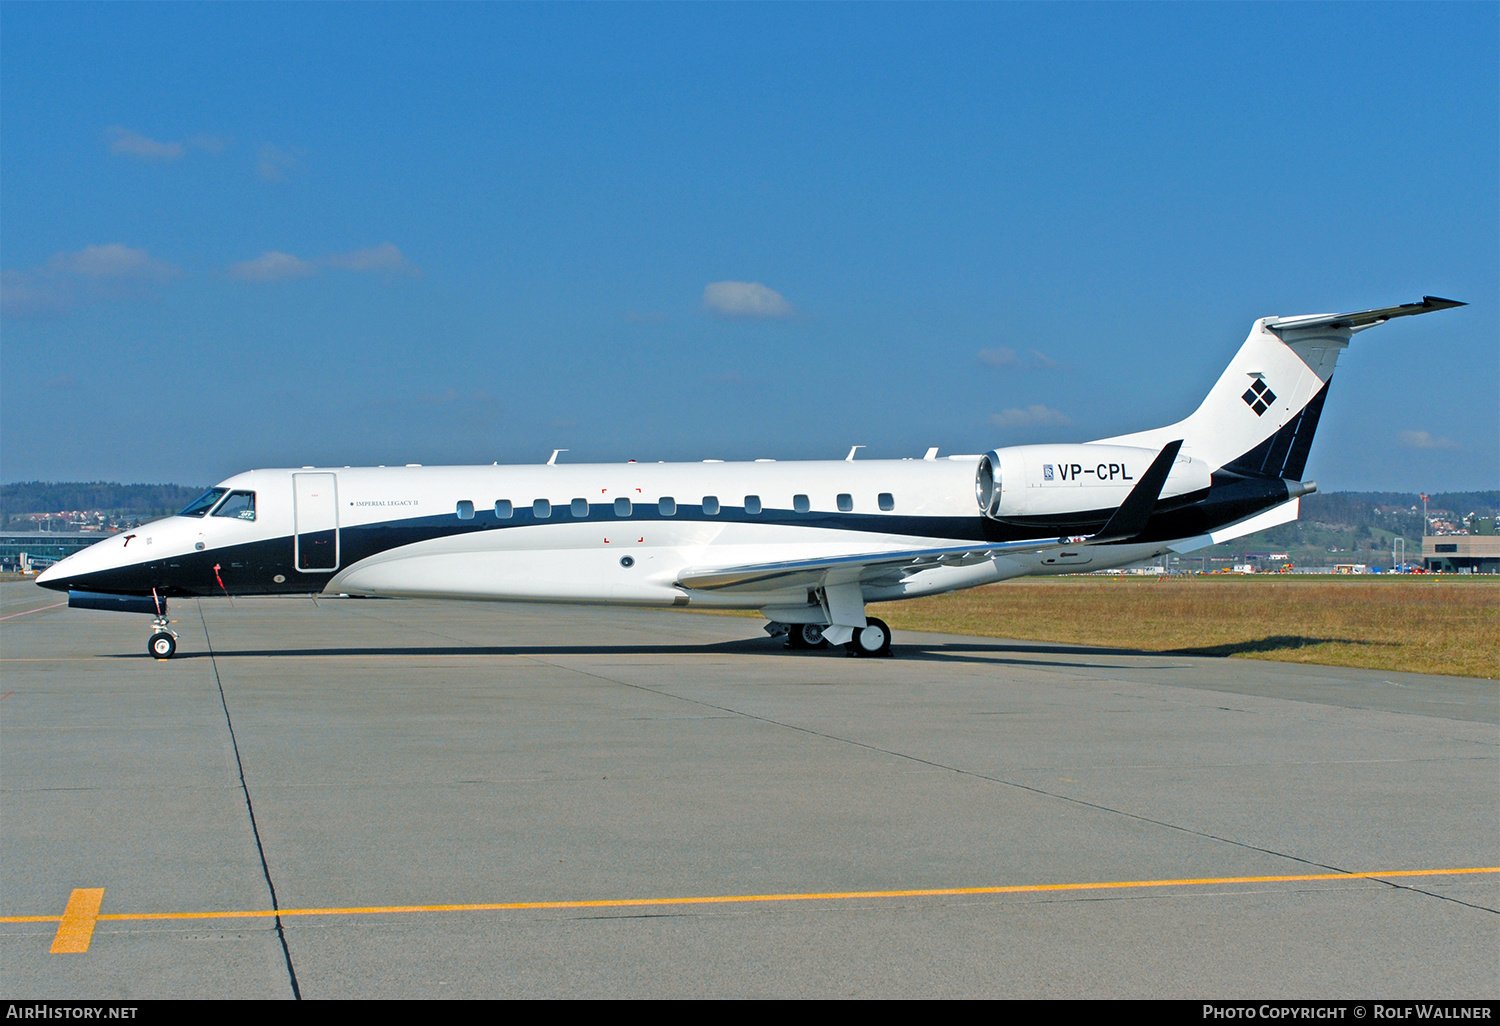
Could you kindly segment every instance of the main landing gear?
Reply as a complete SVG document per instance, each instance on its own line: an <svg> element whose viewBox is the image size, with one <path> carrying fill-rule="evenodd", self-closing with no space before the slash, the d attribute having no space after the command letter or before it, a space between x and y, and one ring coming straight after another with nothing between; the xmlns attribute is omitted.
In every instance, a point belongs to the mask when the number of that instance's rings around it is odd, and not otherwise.
<svg viewBox="0 0 1500 1026"><path fill-rule="evenodd" d="M855 656L891 656L891 630L884 621L874 618L867 618L867 626L861 629L856 629L851 640L845 645L846 653Z"/></svg>
<svg viewBox="0 0 1500 1026"><path fill-rule="evenodd" d="M876 618L867 618L867 626L854 630L851 639L843 645L847 655L854 656L887 657L891 655L891 630L885 622ZM788 648L796 650L826 649L831 645L823 635L824 625L814 624L771 624L765 629L774 635L785 633Z"/></svg>
<svg viewBox="0 0 1500 1026"><path fill-rule="evenodd" d="M787 647L793 649L823 649L828 647L828 642L822 637L822 626L815 624L792 624L788 626L787 639Z"/></svg>

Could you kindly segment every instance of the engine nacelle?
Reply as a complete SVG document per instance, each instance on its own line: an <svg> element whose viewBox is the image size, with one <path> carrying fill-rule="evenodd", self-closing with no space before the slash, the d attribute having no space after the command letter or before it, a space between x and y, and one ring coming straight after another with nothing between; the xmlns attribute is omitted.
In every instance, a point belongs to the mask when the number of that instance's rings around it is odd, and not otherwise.
<svg viewBox="0 0 1500 1026"><path fill-rule="evenodd" d="M1124 446L1091 444L1010 446L988 452L980 460L975 483L977 502L986 516L997 519L1049 517L1112 510L1120 505L1157 456L1158 450ZM1184 496L1209 489L1211 470L1205 462L1179 453L1160 495L1161 500Z"/></svg>

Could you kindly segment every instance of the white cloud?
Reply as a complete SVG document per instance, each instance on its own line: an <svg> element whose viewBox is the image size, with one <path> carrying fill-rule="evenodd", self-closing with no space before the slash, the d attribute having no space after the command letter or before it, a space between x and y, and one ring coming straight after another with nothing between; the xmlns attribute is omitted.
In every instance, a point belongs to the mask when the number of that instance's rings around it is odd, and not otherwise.
<svg viewBox="0 0 1500 1026"><path fill-rule="evenodd" d="M1035 404L1023 409L1011 408L991 416L991 423L997 427L1011 429L1044 426L1070 426L1073 422L1067 415L1039 404Z"/></svg>
<svg viewBox="0 0 1500 1026"><path fill-rule="evenodd" d="M316 275L319 271L316 265L284 252L269 251L256 258L232 265L229 270L230 275L245 281L261 283L279 281Z"/></svg>
<svg viewBox="0 0 1500 1026"><path fill-rule="evenodd" d="M183 144L178 142L164 142L152 139L140 133L116 125L106 131L106 135L110 140L110 153L146 162L157 163L175 161L184 156L186 150Z"/></svg>
<svg viewBox="0 0 1500 1026"><path fill-rule="evenodd" d="M1418 430L1406 430L1399 433L1399 441L1404 448L1416 450L1459 449L1458 443L1448 438L1436 437L1426 431Z"/></svg>
<svg viewBox="0 0 1500 1026"><path fill-rule="evenodd" d="M702 302L705 310L717 316L740 319L785 319L795 315L795 310L781 294L760 283L752 282L723 281L708 284L704 289Z"/></svg>
<svg viewBox="0 0 1500 1026"><path fill-rule="evenodd" d="M257 172L262 179L269 181L283 181L287 172L294 169L300 165L301 151L288 150L266 142L259 147L257 159Z"/></svg>
<svg viewBox="0 0 1500 1026"><path fill-rule="evenodd" d="M216 154L224 151L231 141L228 137L200 134L192 137L183 142L157 140L120 126L113 126L105 132L111 153L150 163L166 163L181 159L190 148Z"/></svg>
<svg viewBox="0 0 1500 1026"><path fill-rule="evenodd" d="M1056 361L1035 349L1028 350L1025 356L1020 355L1013 349L1006 347L980 350L977 355L979 362L997 368L1023 370L1054 369L1060 365Z"/></svg>
<svg viewBox="0 0 1500 1026"><path fill-rule="evenodd" d="M232 265L229 269L230 276L249 282L265 283L320 275L325 267L360 273L378 273L420 276L420 269L405 258L394 244L387 242L374 247L308 260L281 251L269 251L256 258Z"/></svg>
<svg viewBox="0 0 1500 1026"><path fill-rule="evenodd" d="M359 272L380 272L395 274L420 275L419 269L407 260L396 246L388 241L377 246L329 256L322 262L331 267Z"/></svg>
<svg viewBox="0 0 1500 1026"><path fill-rule="evenodd" d="M184 273L172 264L152 258L145 250L112 243L88 246L76 251L57 253L43 265L22 271L6 271L0 274L0 307L12 316L33 316L62 312L81 302L129 298L142 294L150 284L165 282Z"/></svg>
<svg viewBox="0 0 1500 1026"><path fill-rule="evenodd" d="M162 281L176 276L181 272L170 264L150 258L145 250L131 248L118 243L85 247L77 252L60 254L54 257L52 262L69 273L87 278L141 281Z"/></svg>

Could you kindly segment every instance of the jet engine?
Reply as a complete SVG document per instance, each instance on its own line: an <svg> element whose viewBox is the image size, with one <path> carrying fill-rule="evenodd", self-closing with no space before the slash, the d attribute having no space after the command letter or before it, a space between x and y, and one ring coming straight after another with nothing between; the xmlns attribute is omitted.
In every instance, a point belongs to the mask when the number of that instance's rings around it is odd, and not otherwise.
<svg viewBox="0 0 1500 1026"><path fill-rule="evenodd" d="M983 513L994 520L1054 523L1059 527L1084 526L1118 507L1158 455L1157 450L1134 447L1093 444L1013 446L989 451L980 458L975 483L976 498ZM1199 499L1209 489L1211 470L1205 462L1179 453L1158 500L1174 506Z"/></svg>

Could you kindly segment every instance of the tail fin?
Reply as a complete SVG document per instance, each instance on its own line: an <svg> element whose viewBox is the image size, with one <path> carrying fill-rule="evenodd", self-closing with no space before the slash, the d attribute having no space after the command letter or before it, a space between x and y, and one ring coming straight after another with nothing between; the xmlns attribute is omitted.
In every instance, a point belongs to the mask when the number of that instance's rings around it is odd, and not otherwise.
<svg viewBox="0 0 1500 1026"><path fill-rule="evenodd" d="M1355 313L1262 318L1256 321L1247 339L1198 409L1186 419L1167 427L1099 440L1104 443L1160 449L1172 440L1183 439L1182 453L1207 462L1211 468L1249 477L1301 479L1339 352L1347 347L1353 334L1391 319L1467 304L1425 296L1421 302Z"/></svg>

